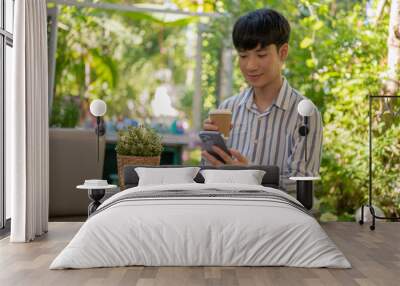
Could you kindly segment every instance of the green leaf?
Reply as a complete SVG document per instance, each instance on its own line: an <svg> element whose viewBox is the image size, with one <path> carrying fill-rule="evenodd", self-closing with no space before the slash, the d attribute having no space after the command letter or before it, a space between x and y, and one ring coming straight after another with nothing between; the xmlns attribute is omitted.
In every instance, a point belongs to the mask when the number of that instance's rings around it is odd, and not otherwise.
<svg viewBox="0 0 400 286"><path fill-rule="evenodd" d="M312 58L308 59L306 61L306 66L310 68L314 68L316 65L316 61Z"/></svg>
<svg viewBox="0 0 400 286"><path fill-rule="evenodd" d="M303 39L300 44L300 48L305 49L307 48L313 44L313 40L311 38L307 37Z"/></svg>
<svg viewBox="0 0 400 286"><path fill-rule="evenodd" d="M312 29L316 31L321 29L324 25L325 24L321 21L317 21L312 27Z"/></svg>

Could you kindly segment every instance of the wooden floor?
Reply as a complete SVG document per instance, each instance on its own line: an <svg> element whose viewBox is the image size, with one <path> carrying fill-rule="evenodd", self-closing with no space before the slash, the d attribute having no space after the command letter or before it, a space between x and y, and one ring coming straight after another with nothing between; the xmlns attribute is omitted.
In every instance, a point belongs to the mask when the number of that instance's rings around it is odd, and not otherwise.
<svg viewBox="0 0 400 286"><path fill-rule="evenodd" d="M169 286L188 285L253 285L257 286L266 285L378 285L386 286L400 285L400 223L380 223L374 232L369 230L368 225L360 226L355 223L333 223L323 224L324 228L332 239L344 253L352 264L353 268L348 270L336 269L312 269L281 267L132 267L77 270L48 270L49 264L73 236L82 224L81 222L51 222L48 234L32 243L22 244L10 244L7 237L0 241L0 286L35 285L69 286L82 285L165 285Z"/></svg>

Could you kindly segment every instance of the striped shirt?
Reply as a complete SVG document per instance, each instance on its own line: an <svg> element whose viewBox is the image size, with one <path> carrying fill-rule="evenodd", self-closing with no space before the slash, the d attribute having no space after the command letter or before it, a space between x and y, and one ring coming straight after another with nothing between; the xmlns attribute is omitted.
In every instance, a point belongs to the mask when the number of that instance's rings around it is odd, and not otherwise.
<svg viewBox="0 0 400 286"><path fill-rule="evenodd" d="M227 99L220 104L219 108L232 110L232 127L229 138L226 143L228 147L236 149L240 152L249 160L249 164L256 165L275 165L280 168L281 176L280 186L287 191L291 191L295 190L295 182L289 180L288 178L292 176L318 176L321 159L322 149L322 133L323 129L320 111L316 111L309 119L309 132L307 136L307 144L305 144L305 138L299 134L299 128L303 123L303 118L297 113L297 106L299 102L305 98L289 85L285 78L278 96L271 105L263 112L259 112L254 101L253 89L249 88L240 94ZM307 161L305 161L304 150L307 145Z"/></svg>

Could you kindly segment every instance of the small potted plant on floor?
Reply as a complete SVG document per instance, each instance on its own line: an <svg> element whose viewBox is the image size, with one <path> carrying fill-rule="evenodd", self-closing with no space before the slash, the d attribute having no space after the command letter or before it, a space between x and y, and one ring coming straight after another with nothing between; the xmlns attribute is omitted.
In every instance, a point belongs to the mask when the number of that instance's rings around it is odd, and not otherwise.
<svg viewBox="0 0 400 286"><path fill-rule="evenodd" d="M122 188L125 185L123 175L124 166L129 165L160 165L160 156L163 148L161 142L161 137L152 129L140 126L141 127L134 127L130 126L125 130L119 132L119 136L116 148L117 156L118 171L119 183Z"/></svg>

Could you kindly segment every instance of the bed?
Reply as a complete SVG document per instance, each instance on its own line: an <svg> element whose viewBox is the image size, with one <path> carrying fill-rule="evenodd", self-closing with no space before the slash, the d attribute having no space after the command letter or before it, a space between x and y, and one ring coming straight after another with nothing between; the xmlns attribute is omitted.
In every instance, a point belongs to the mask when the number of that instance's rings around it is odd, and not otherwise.
<svg viewBox="0 0 400 286"><path fill-rule="evenodd" d="M139 177L135 170L136 166L127 166L124 172L126 185L124 190L106 200L84 224L72 240L50 265L50 269L113 267L134 265L155 266L276 266L309 267L350 268L350 264L343 254L330 239L309 211L302 206L297 200L279 189L279 169L274 166L258 166L240 167L240 169L258 169L266 171L260 185L229 183L205 183L200 172L196 176L193 183L165 184L146 186L138 186ZM238 169L233 166L223 166L224 169ZM211 169L214 167L202 167L202 169Z"/></svg>

